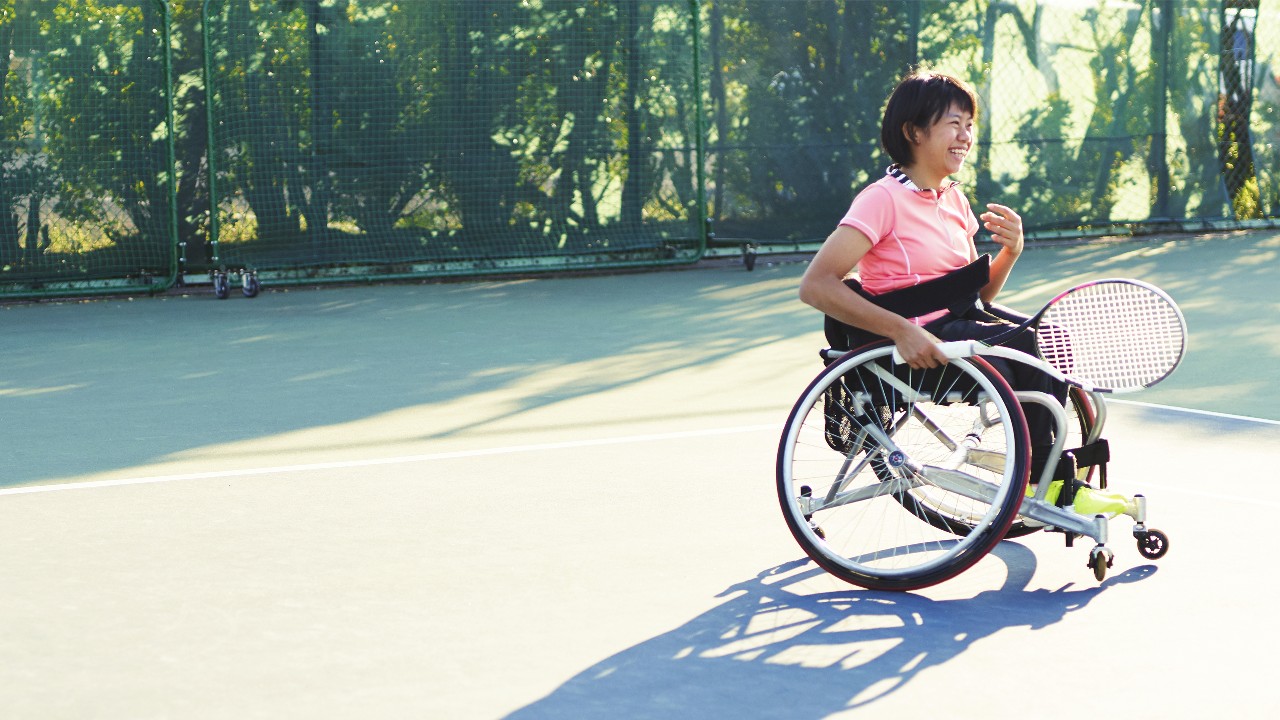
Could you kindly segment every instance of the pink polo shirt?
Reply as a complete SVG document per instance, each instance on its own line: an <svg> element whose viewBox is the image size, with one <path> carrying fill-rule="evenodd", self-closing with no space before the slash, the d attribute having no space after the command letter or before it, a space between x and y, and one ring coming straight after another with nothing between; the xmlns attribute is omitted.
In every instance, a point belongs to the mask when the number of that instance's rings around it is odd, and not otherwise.
<svg viewBox="0 0 1280 720"><path fill-rule="evenodd" d="M974 241L979 225L966 197L956 182L941 190L921 190L908 188L889 174L859 192L840 224L854 228L871 240L872 247L860 261L857 268L863 288L874 295L911 286L941 276L965 266L977 257ZM946 311L939 311L912 320L921 325L944 315Z"/></svg>

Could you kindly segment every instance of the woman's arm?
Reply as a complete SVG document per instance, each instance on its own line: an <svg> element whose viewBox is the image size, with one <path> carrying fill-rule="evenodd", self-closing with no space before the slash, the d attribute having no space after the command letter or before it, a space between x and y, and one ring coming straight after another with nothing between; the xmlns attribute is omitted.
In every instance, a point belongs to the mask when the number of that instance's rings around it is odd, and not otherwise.
<svg viewBox="0 0 1280 720"><path fill-rule="evenodd" d="M987 206L988 211L981 215L985 228L992 233L992 240L1002 246L991 265L989 283L979 292L983 302L992 303L1003 287L1017 259L1023 250L1024 242L1021 217L1008 207L990 202Z"/></svg>
<svg viewBox="0 0 1280 720"><path fill-rule="evenodd" d="M872 246L870 240L861 232L849 226L839 226L827 239L814 257L801 280L799 291L801 301L844 323L890 339L910 366L917 368L935 367L948 361L937 346L938 339L905 318L874 305L845 285L843 281Z"/></svg>

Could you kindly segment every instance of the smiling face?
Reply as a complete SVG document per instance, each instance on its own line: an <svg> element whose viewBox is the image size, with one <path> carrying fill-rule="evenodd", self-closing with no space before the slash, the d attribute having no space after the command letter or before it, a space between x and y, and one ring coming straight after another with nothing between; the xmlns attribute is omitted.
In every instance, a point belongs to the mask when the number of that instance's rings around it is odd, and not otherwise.
<svg viewBox="0 0 1280 720"><path fill-rule="evenodd" d="M959 172L972 147L974 136L974 119L972 113L953 103L932 125L922 129L909 123L903 126L903 131L912 149L912 163L904 168L910 178L921 188L937 188L948 176Z"/></svg>
<svg viewBox="0 0 1280 720"><path fill-rule="evenodd" d="M904 78L889 96L881 124L881 144L894 163L902 167L919 187L935 187L951 173L959 169L957 162L941 162L931 153L933 141L939 141L945 150L959 155L953 159L961 163L973 143L972 127L979 111L977 97L968 85L954 76L928 71L916 71ZM927 177L916 178L910 171L923 159L916 156L921 152L928 154L921 167ZM947 127L952 122L959 124L959 128Z"/></svg>

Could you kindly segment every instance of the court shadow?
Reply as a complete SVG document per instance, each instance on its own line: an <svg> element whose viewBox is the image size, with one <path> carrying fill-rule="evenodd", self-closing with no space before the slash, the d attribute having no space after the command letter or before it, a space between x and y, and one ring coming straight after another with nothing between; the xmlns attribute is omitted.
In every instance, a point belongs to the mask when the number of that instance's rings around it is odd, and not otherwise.
<svg viewBox="0 0 1280 720"><path fill-rule="evenodd" d="M735 717L804 719L823 717L841 710L869 706L909 685L918 672L956 659L976 641L1009 627L1040 629L1058 622L1114 585L1139 581L1155 573L1155 566L1138 566L1087 589L1025 590L1036 563L1030 549L1007 541L992 552L1009 567L1008 579L1001 588L963 599L933 600L916 593L888 593L851 589L807 594L801 586L824 572L805 559L775 567L723 591L727 602L669 632L618 653L582 671L546 697L507 716L508 720L533 720L543 718L686 718Z"/></svg>
<svg viewBox="0 0 1280 720"><path fill-rule="evenodd" d="M171 474L148 466L199 461L204 467L275 466L282 454L392 456L422 452L424 442L450 449L459 438L510 444L514 432L546 432L541 412L642 386L687 396L678 387L695 370L705 377L728 378L715 369L735 356L819 333L822 319L795 297L797 266L746 273L724 269L511 281L336 287L294 292L268 291L251 302L205 302L197 298L27 306L4 317L12 342L0 349L0 402L13 422L5 424L6 453L0 455L0 488L73 480L112 470L137 475ZM580 438L583 430L613 425L625 436L636 422L700 421L716 409L691 403L686 417L666 405L617 402L592 415L565 414L555 427L567 438ZM782 408L794 398L774 399L760 392L757 385L778 373L761 363L757 376L723 381L735 413ZM816 366L817 340L795 359L807 373ZM733 395L745 382L754 392Z"/></svg>

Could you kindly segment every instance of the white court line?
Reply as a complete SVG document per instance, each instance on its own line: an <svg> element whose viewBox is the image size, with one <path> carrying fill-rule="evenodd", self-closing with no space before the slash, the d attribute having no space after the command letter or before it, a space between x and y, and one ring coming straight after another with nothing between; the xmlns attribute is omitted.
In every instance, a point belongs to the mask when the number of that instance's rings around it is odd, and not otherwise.
<svg viewBox="0 0 1280 720"><path fill-rule="evenodd" d="M536 444L359 460L188 473L32 486L4 489L0 489L0 496L44 493L61 491L163 483L194 480L279 474L324 470L404 464L473 457L493 456L516 453L635 443L778 430L778 424L766 424L723 428ZM1107 403L1117 403L1262 424L1280 426L1280 421L1124 400L1109 399ZM1225 499L1229 496L1185 490L1186 492Z"/></svg>
<svg viewBox="0 0 1280 720"><path fill-rule="evenodd" d="M1280 421L1254 417L1156 404L1137 401L1107 399L1107 404L1123 404L1223 419L1235 420L1265 425L1280 426ZM1280 503L1261 500L1254 498L1180 487L1161 484L1160 492L1170 491L1180 494L1202 497L1207 499L1222 500L1242 503L1255 507L1280 507Z"/></svg>
<svg viewBox="0 0 1280 720"><path fill-rule="evenodd" d="M1186 408L1128 400L1109 399L1105 403L1110 404L1116 404L1129 405L1157 409L1224 419L1236 420L1266 425L1280 426L1280 421L1262 418Z"/></svg>
<svg viewBox="0 0 1280 720"><path fill-rule="evenodd" d="M459 451L356 460L188 473L56 484L0 489L0 496L31 494L73 490L163 483L194 480L279 474L311 471L404 464L473 457L492 456L517 453L670 440L779 430L779 424L745 426L583 440L533 444Z"/></svg>

